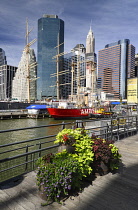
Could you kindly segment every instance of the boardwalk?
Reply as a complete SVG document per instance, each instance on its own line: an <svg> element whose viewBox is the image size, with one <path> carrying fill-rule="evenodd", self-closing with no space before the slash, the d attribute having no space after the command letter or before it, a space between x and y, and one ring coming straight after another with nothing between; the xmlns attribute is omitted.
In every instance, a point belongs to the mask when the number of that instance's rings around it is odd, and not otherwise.
<svg viewBox="0 0 138 210"><path fill-rule="evenodd" d="M122 155L123 164L118 173L114 174L109 173L107 175L96 178L92 183L92 184L85 188L83 192L76 197L71 197L65 201L64 205L54 203L47 206L41 206L41 203L44 203L44 201L40 199L35 183L35 172L32 172L22 177L18 180L16 180L9 182L4 185L0 186L0 209L3 210L65 210L138 210L138 134L119 141L115 143L119 148L120 152Z"/></svg>

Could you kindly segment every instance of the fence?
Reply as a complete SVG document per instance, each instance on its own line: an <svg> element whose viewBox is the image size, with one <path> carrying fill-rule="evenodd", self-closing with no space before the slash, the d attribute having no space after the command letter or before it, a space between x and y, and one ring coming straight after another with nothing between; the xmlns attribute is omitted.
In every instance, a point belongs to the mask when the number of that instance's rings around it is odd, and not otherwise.
<svg viewBox="0 0 138 210"><path fill-rule="evenodd" d="M55 137L57 133L56 134L45 136L40 137L12 143L8 144L0 145L0 183L11 178L31 171L35 169L35 164L37 159L45 154L49 153L53 153L57 152L58 144L54 145ZM31 127L17 129L5 130L0 130L0 134L4 134L8 132L16 132L22 130L27 130L39 128L45 128L58 126L58 130L61 130L65 128L82 127L90 131L90 135L93 134L98 137L104 138L108 140L118 140L122 138L122 137L126 137L130 135L134 135L138 130L138 116L129 116L127 117L119 117L115 119L101 120L95 120L80 121L55 124L50 125L46 125ZM97 126L101 124L101 126Z"/></svg>

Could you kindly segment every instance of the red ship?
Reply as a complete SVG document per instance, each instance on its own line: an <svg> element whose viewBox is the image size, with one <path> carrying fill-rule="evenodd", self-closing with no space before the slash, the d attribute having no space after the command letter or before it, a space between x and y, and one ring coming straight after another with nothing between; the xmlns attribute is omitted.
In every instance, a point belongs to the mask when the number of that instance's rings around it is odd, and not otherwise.
<svg viewBox="0 0 138 210"><path fill-rule="evenodd" d="M83 118L87 118L91 117L94 113L94 109L92 108L47 108L48 111L50 116L56 119L71 118L78 118L82 119Z"/></svg>
<svg viewBox="0 0 138 210"><path fill-rule="evenodd" d="M74 119L74 118L78 119L94 117L98 117L111 116L112 113L109 111L107 107L102 108L88 108L90 107L82 108L78 108L74 103L66 102L59 102L59 104L58 108L47 107L47 111L48 111L50 116L56 119Z"/></svg>

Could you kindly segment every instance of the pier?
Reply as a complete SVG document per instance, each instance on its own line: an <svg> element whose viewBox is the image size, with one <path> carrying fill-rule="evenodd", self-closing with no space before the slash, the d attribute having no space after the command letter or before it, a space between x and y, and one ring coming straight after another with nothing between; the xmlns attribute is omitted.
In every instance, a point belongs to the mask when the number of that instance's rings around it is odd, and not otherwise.
<svg viewBox="0 0 138 210"><path fill-rule="evenodd" d="M0 186L0 210L12 210L16 209L21 210L38 210L42 209L51 210L51 209L56 210L102 210L131 210L129 209L138 210L138 201L137 197L138 187L138 133L136 135L129 137L123 139L115 142L115 144L119 149L119 150L122 155L122 163L119 170L115 174L109 173L106 175L97 177L96 179L92 181L92 184L85 187L83 191L76 196L70 197L61 204L55 202L50 204L51 205L43 206L40 204L46 202L40 198L38 192L38 188L36 185L36 172L34 171L5 182Z"/></svg>
<svg viewBox="0 0 138 210"><path fill-rule="evenodd" d="M0 110L0 120L9 119L16 119L31 118L42 118L49 117L48 113L46 114L29 114L27 109L25 110L3 110L5 111Z"/></svg>

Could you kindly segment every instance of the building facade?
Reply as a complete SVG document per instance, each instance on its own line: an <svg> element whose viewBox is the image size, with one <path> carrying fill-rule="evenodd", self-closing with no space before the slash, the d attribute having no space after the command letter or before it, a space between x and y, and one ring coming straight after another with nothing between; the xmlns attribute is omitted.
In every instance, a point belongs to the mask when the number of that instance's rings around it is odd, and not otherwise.
<svg viewBox="0 0 138 210"><path fill-rule="evenodd" d="M95 53L95 38L92 30L90 26L90 29L87 36L86 41L86 54L89 53Z"/></svg>
<svg viewBox="0 0 138 210"><path fill-rule="evenodd" d="M86 87L86 74L85 59L85 55L86 49L83 44L78 44L71 50L72 51L64 56L63 74L61 74L61 82L62 80L61 89L62 97L67 99L69 96L69 95L73 98L74 95L78 95L82 93L81 92L82 88ZM62 85L63 83L63 87Z"/></svg>
<svg viewBox="0 0 138 210"><path fill-rule="evenodd" d="M138 77L134 77L136 78L129 78L128 81L127 97L127 103L130 104L128 103L133 104L138 104Z"/></svg>
<svg viewBox="0 0 138 210"><path fill-rule="evenodd" d="M36 100L36 89L37 71L36 62L36 58L34 50L30 48L26 52L26 49L24 49L21 59L19 63L18 68L12 82L12 100L24 101L28 102Z"/></svg>
<svg viewBox="0 0 138 210"><path fill-rule="evenodd" d="M18 68L13 66L7 65L1 65L0 68L0 100L6 100L6 101L11 99L12 91L12 81L15 75L17 69Z"/></svg>
<svg viewBox="0 0 138 210"><path fill-rule="evenodd" d="M104 49L100 50L98 53L98 81L101 81L101 84L99 84L104 92L106 93L110 93L114 94L115 98L123 98L123 99L127 98L127 79L132 77L134 76L135 68L135 48L132 44L131 46L129 39L123 39L125 40L120 40L117 42L109 44L106 45Z"/></svg>
<svg viewBox="0 0 138 210"><path fill-rule="evenodd" d="M1 47L0 49L0 67L2 65L6 65L7 63L6 59L5 52Z"/></svg>
<svg viewBox="0 0 138 210"><path fill-rule="evenodd" d="M86 41L86 53L85 57L86 61L86 91L88 95L88 103L91 106L96 97L96 88L97 72L97 58L95 52L95 38L92 30L90 26L90 29L87 36Z"/></svg>
<svg viewBox="0 0 138 210"><path fill-rule="evenodd" d="M135 77L137 77L138 79L138 54L136 54L135 57Z"/></svg>
<svg viewBox="0 0 138 210"><path fill-rule="evenodd" d="M37 99L42 99L50 97L57 97L57 88L56 84L57 80L57 74L56 76L57 70L62 72L63 60L62 56L60 56L64 51L64 21L58 18L58 16L54 15L43 15L43 17L38 20L38 50L37 48L38 56L38 61L37 74L38 78L37 83Z"/></svg>

